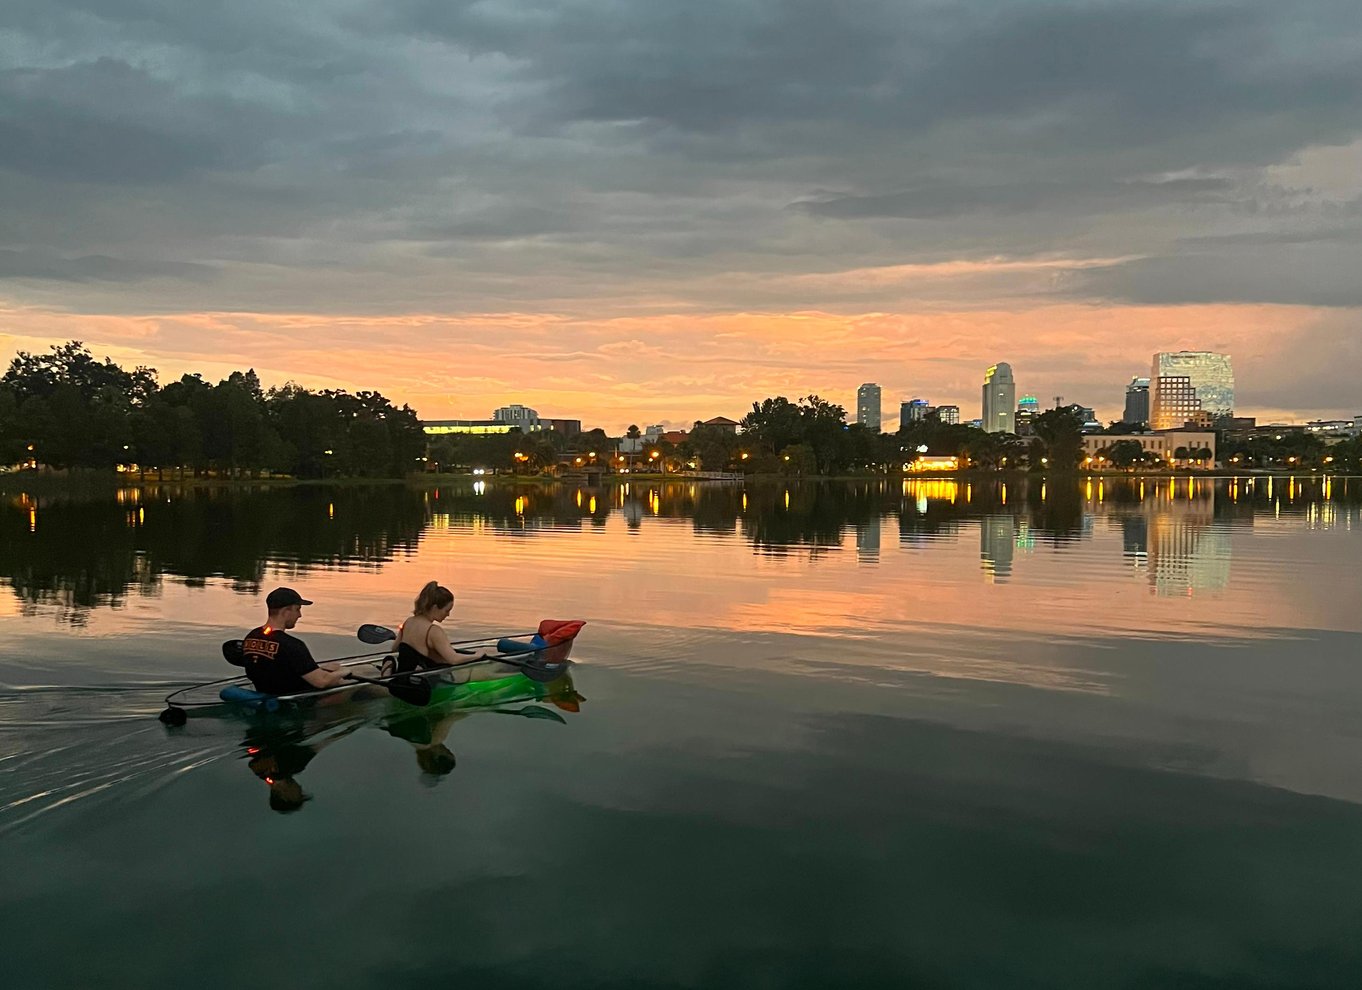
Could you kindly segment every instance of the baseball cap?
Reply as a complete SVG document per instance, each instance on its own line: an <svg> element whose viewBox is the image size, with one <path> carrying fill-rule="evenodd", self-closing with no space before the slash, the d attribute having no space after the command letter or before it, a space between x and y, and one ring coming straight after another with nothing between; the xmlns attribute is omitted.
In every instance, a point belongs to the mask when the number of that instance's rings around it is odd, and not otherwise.
<svg viewBox="0 0 1362 990"><path fill-rule="evenodd" d="M266 604L269 609L276 610L295 605L312 605L313 602L305 599L296 591L290 588L281 587L270 592L266 599Z"/></svg>

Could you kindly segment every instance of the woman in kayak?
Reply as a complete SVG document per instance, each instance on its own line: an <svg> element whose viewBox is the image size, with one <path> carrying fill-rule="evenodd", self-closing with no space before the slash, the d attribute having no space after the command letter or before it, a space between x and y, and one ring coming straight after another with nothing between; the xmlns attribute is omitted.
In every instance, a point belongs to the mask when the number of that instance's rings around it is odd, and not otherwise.
<svg viewBox="0 0 1362 990"><path fill-rule="evenodd" d="M454 603L453 592L432 580L422 588L415 601L412 615L400 627L394 650L397 654L394 672L404 672L465 663L488 654L484 649L466 653L456 653L441 623L451 614Z"/></svg>

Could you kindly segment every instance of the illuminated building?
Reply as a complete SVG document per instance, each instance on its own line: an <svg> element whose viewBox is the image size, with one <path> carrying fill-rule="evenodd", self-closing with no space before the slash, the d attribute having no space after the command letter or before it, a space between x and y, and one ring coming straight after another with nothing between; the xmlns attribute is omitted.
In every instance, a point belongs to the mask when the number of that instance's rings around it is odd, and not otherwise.
<svg viewBox="0 0 1362 990"><path fill-rule="evenodd" d="M881 430L881 389L879 385L874 383L864 383L857 389L857 422L877 433Z"/></svg>
<svg viewBox="0 0 1362 990"><path fill-rule="evenodd" d="M1155 379L1152 391L1150 426L1157 430L1180 428L1200 413L1200 401L1188 376L1164 376Z"/></svg>
<svg viewBox="0 0 1362 990"><path fill-rule="evenodd" d="M423 431L429 436L456 434L466 434L481 435L510 433L514 424L497 420L436 420L422 422Z"/></svg>
<svg viewBox="0 0 1362 990"><path fill-rule="evenodd" d="M1154 355L1151 373L1150 398L1150 424L1155 429L1170 429L1180 427L1197 411L1204 410L1214 419L1232 416L1234 406L1234 378L1229 355L1212 352L1182 351L1178 352L1161 352Z"/></svg>
<svg viewBox="0 0 1362 990"><path fill-rule="evenodd" d="M1039 414L1039 401L1034 395L1025 395L1018 401L1014 431L1019 436L1030 436L1034 434L1033 425L1035 417Z"/></svg>
<svg viewBox="0 0 1362 990"><path fill-rule="evenodd" d="M522 433L536 432L542 429L540 418L536 410L519 404L512 404L496 409L493 414L493 419L514 427L519 427Z"/></svg>
<svg viewBox="0 0 1362 990"><path fill-rule="evenodd" d="M916 398L901 404L900 426L908 423L925 420L934 409L926 399Z"/></svg>
<svg viewBox="0 0 1362 990"><path fill-rule="evenodd" d="M958 405L941 405L936 408L939 421L945 424L952 425L959 425L960 421L960 409Z"/></svg>
<svg viewBox="0 0 1362 990"><path fill-rule="evenodd" d="M955 456L939 456L919 455L915 460L905 465L904 470L911 473L955 471L959 469L959 459Z"/></svg>
<svg viewBox="0 0 1362 990"><path fill-rule="evenodd" d="M1204 467L1211 468L1215 466L1216 452L1216 433L1209 430L1168 430L1146 433L1122 435L1096 434L1084 434L1083 439L1085 457L1096 459L1102 456L1101 451L1121 441L1134 441L1139 443L1144 451L1151 453L1164 462L1176 461L1176 451L1182 447L1188 451L1207 450L1210 456L1200 462Z"/></svg>
<svg viewBox="0 0 1362 990"><path fill-rule="evenodd" d="M1013 373L1009 364L1001 362L987 369L985 381L982 387L982 427L986 432L1016 433L1016 400Z"/></svg>

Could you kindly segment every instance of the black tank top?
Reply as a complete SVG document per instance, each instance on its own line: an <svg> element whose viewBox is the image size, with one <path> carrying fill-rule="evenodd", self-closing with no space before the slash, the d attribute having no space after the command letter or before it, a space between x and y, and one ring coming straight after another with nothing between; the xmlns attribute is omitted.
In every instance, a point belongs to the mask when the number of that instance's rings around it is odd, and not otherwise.
<svg viewBox="0 0 1362 990"><path fill-rule="evenodd" d="M398 647L396 669L397 673L404 673L441 666L438 662L422 654L407 642L401 642ZM429 650L429 636L434 624L432 623L427 627L426 638L426 645Z"/></svg>

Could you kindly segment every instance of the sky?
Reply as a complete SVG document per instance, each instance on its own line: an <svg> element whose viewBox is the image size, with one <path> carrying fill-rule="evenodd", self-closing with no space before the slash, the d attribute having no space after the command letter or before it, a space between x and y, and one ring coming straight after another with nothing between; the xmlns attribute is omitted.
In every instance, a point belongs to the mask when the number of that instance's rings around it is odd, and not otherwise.
<svg viewBox="0 0 1362 990"><path fill-rule="evenodd" d="M429 418L481 418L511 401L606 429L742 415L765 396L818 394L853 411L859 383L879 382L890 429L901 401L918 395L977 417L985 368L1012 363L1020 392L1094 406L1103 419L1120 418L1125 384L1161 350L1208 349L1232 354L1239 413L1287 421L1362 412L1362 6L1347 2L892 0L319 0L293 5L271 0L8 0L0 9L0 359L80 338L98 355L157 368L162 380L254 367L265 383L378 390Z"/></svg>

